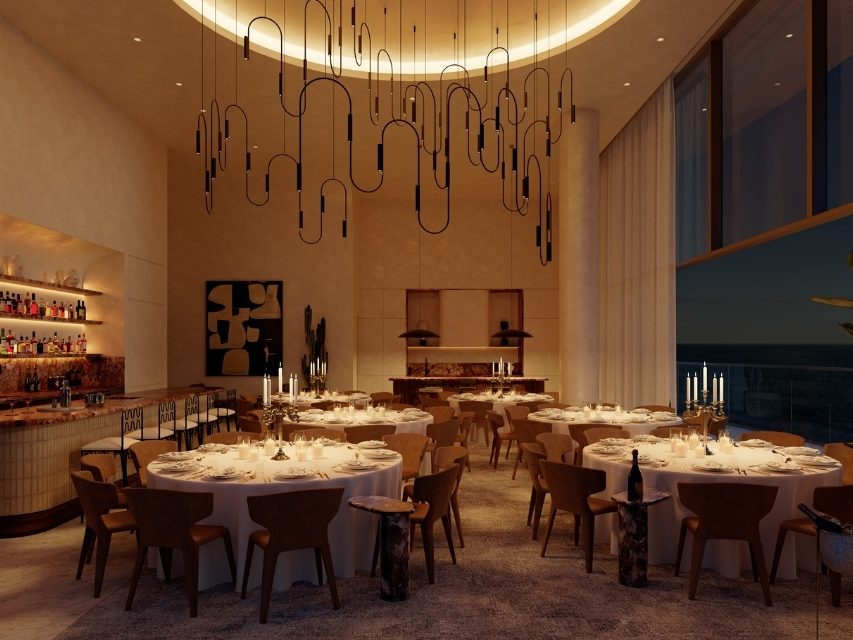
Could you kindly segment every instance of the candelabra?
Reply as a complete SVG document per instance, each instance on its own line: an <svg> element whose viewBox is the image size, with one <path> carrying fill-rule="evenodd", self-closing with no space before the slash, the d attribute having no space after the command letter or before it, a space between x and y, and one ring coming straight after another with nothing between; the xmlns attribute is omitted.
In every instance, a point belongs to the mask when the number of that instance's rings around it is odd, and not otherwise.
<svg viewBox="0 0 853 640"><path fill-rule="evenodd" d="M309 376L309 384L310 388L314 390L315 398L320 398L322 393L326 388L326 375L324 374L316 373Z"/></svg>
<svg viewBox="0 0 853 640"><path fill-rule="evenodd" d="M264 405L261 420L268 430L271 430L271 425L275 423L279 447L278 451L271 459L277 461L289 460L289 457L283 452L283 426L282 422L285 417L292 422L299 423L299 418L298 411L293 404L280 402L273 402Z"/></svg>
<svg viewBox="0 0 853 640"><path fill-rule="evenodd" d="M493 374L492 381L493 392L496 388L498 397L503 397L503 389L506 382L506 375L502 372L496 373L498 374Z"/></svg>
<svg viewBox="0 0 853 640"><path fill-rule="evenodd" d="M708 447L708 430L711 420L716 417L720 418L724 417L724 402L721 400L714 402L708 403L708 399L709 391L706 389L700 392L702 396L701 404L696 398L686 401L686 406L685 417L696 418L700 419L703 429L703 442L706 455L713 455Z"/></svg>

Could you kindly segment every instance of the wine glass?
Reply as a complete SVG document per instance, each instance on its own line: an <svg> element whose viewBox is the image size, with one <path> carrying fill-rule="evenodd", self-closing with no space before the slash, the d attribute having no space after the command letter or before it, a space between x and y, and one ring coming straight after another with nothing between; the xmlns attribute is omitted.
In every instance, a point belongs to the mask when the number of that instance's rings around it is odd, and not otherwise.
<svg viewBox="0 0 853 640"><path fill-rule="evenodd" d="M6 401L9 404L10 410L8 415L11 416L16 415L14 412L14 408L17 404L17 399L15 398L7 398Z"/></svg>

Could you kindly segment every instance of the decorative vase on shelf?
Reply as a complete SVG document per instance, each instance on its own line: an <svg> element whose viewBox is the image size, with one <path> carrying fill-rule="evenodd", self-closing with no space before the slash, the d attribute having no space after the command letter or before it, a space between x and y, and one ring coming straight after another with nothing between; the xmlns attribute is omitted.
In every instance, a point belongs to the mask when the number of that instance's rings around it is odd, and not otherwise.
<svg viewBox="0 0 853 640"><path fill-rule="evenodd" d="M73 287L78 285L80 281L79 275L75 269L70 269L68 273L64 278L61 283L65 286Z"/></svg>

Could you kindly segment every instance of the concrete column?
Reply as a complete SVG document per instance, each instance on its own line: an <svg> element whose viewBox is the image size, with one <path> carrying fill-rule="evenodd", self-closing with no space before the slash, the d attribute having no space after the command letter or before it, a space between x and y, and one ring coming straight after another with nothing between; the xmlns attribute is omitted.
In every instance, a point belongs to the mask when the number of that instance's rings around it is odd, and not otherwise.
<svg viewBox="0 0 853 640"><path fill-rule="evenodd" d="M564 137L559 144L559 214L557 247L559 271L559 343L562 387L560 401L572 403L599 399L599 253L600 249L599 228L599 128L597 111L578 108L576 114L576 122L571 125L567 111L563 114Z"/></svg>

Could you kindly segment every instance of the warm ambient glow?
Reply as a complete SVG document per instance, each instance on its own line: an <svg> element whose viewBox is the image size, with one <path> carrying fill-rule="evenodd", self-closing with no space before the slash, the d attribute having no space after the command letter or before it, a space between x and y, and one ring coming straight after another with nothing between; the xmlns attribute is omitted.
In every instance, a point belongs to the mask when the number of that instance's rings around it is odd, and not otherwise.
<svg viewBox="0 0 853 640"><path fill-rule="evenodd" d="M566 27L561 17L553 20L554 30L549 35L544 28L537 42L527 41L509 45L509 57L512 66L531 62L535 54L541 57L562 51L566 45L578 44L588 36L616 21L640 0L601 0L597 9ZM242 39L246 34L247 23L240 14L235 21L234 6L221 6L212 0L173 0L198 20L203 14L205 23L216 24L219 33ZM392 51L395 74L433 76L455 62L463 63L461 57L457 60L448 57L423 59L422 40L412 60L409 40L404 38L404 52ZM285 35L283 53L288 62L301 66L304 54L311 66L323 68L328 59L324 50L308 48L305 53L303 41L287 40ZM252 49L278 59L280 48L278 32L267 32L253 25L251 36ZM467 51L463 65L475 76L486 66L486 55L490 46L481 51ZM344 55L340 65L346 75L365 75L367 67L357 65L352 55ZM343 36L351 41L350 2L344 5ZM434 22L428 35L430 40L450 37L452 29L439 34ZM380 71L386 73L390 70L384 63ZM406 34L411 33L411 24L405 26ZM495 30L492 25L486 25L490 34ZM333 55L336 66L339 59ZM493 58L489 64L496 64ZM363 3L358 3L360 11Z"/></svg>

